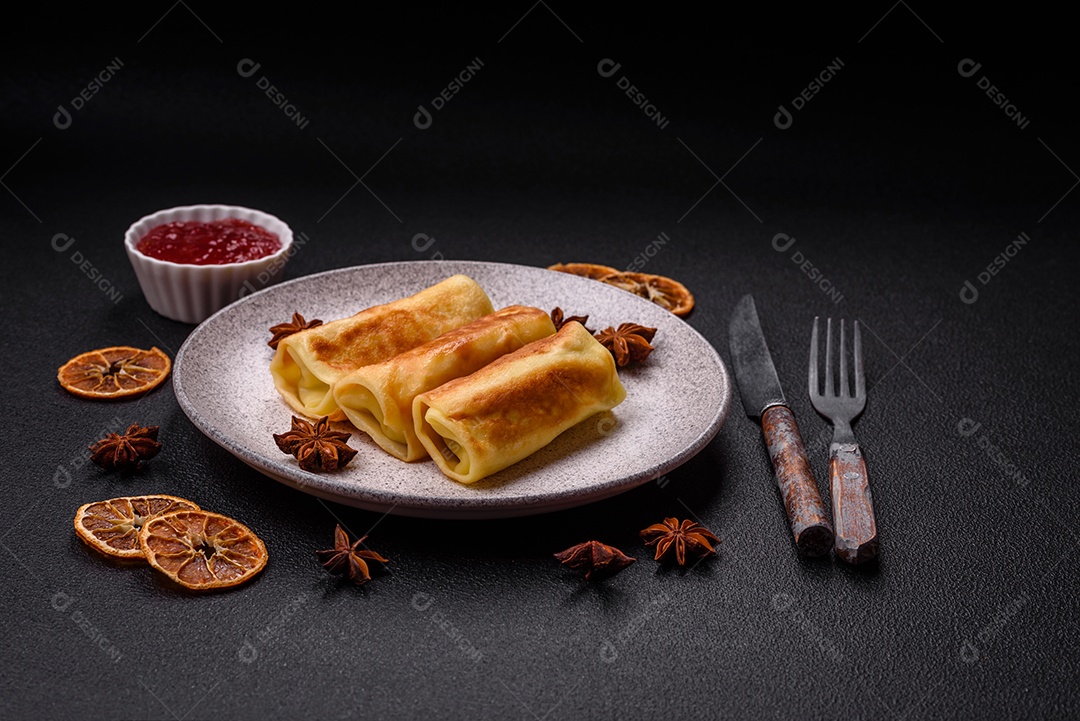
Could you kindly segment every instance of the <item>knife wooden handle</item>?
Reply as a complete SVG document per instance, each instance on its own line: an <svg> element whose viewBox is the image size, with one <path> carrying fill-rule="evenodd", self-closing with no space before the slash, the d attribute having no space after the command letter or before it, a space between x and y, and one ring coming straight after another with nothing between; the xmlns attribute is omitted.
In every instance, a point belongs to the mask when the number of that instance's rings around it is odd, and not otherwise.
<svg viewBox="0 0 1080 721"><path fill-rule="evenodd" d="M859 564L872 560L878 553L878 535L866 467L859 446L853 443L833 443L830 449L830 481L833 515L836 527L835 546L837 556L848 563Z"/></svg>
<svg viewBox="0 0 1080 721"><path fill-rule="evenodd" d="M781 493L796 545L800 553L807 556L819 556L828 552L834 541L834 534L809 464L804 446L794 417L790 409L781 405L768 408L762 415L762 427L774 469L777 484Z"/></svg>

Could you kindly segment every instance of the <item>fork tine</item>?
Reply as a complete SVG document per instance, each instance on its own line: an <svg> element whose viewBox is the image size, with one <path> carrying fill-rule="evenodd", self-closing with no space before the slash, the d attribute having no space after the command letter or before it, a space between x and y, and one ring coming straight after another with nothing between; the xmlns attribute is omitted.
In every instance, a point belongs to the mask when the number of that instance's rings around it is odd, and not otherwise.
<svg viewBox="0 0 1080 721"><path fill-rule="evenodd" d="M833 350L832 327L831 318L828 317L826 331L826 357L825 380L824 395L827 397L833 397L833 371L832 360Z"/></svg>
<svg viewBox="0 0 1080 721"><path fill-rule="evenodd" d="M810 354L809 359L809 392L812 399L820 394L820 387L818 381L818 317L815 317L812 330Z"/></svg>
<svg viewBox="0 0 1080 721"><path fill-rule="evenodd" d="M839 395L842 399L848 397L849 393L846 354L846 341L845 324L844 319L840 319L840 326L839 368Z"/></svg>
<svg viewBox="0 0 1080 721"><path fill-rule="evenodd" d="M859 323L856 319L854 323L854 355L855 395L857 399L865 399L866 394L863 361Z"/></svg>

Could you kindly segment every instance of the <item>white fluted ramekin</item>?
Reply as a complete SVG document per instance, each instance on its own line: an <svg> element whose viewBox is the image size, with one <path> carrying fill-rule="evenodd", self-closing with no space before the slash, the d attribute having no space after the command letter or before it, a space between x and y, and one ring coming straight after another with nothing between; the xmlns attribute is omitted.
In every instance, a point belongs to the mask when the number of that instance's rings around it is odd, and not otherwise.
<svg viewBox="0 0 1080 721"><path fill-rule="evenodd" d="M199 323L223 307L248 294L277 283L283 276L284 265L292 254L293 234L288 225L273 215L245 207L224 205L193 205L162 210L143 217L130 226L125 235L127 253L150 308L167 318L188 323ZM143 254L135 246L153 227L170 222L194 221L206 222L233 218L247 221L277 235L283 247L273 254L257 259L236 263L208 265L182 264L153 258Z"/></svg>

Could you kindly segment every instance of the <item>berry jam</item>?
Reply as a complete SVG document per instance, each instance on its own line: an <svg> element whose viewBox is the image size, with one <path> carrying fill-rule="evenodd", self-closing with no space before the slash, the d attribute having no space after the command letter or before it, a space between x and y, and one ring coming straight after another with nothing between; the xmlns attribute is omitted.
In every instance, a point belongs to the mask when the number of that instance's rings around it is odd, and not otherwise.
<svg viewBox="0 0 1080 721"><path fill-rule="evenodd" d="M211 222L188 221L171 222L154 227L136 243L137 250L147 256L161 260L182 264L203 265L217 265L243 262L265 257L280 250L282 245L278 236L257 225L238 219L225 219Z"/></svg>

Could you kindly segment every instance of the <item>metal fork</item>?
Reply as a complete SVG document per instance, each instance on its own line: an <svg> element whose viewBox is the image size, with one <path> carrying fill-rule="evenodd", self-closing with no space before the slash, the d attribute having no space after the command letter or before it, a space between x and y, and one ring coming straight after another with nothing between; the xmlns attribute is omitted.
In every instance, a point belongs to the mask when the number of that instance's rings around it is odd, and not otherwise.
<svg viewBox="0 0 1080 721"><path fill-rule="evenodd" d="M835 551L842 560L854 564L860 564L875 558L878 552L878 536L866 466L851 427L851 422L862 413L866 402L865 380L859 322L854 322L853 366L854 370L854 393L850 389L847 368L846 336L844 322L840 320L839 363L839 388L834 391L833 335L831 318L827 319L824 391L820 387L818 377L818 317L814 318L809 361L809 393L814 408L832 423L834 430L833 440L830 447L830 485L835 533Z"/></svg>

